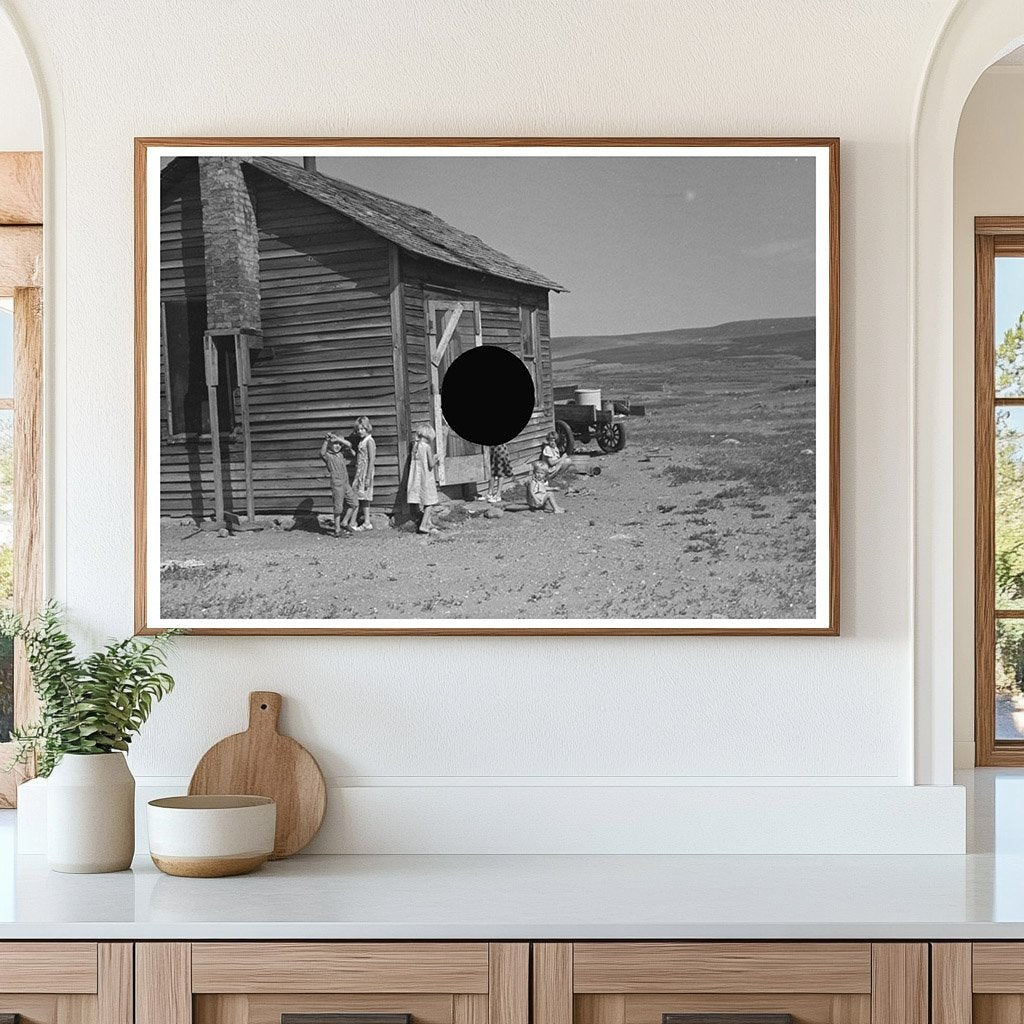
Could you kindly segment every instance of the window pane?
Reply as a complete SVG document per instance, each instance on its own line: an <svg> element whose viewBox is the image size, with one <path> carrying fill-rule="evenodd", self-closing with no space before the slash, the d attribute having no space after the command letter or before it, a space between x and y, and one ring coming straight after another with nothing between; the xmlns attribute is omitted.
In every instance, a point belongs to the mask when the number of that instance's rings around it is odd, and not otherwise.
<svg viewBox="0 0 1024 1024"><path fill-rule="evenodd" d="M996 354L995 359L996 393L998 397L1024 397L1024 257L998 257L995 261L995 338Z"/></svg>
<svg viewBox="0 0 1024 1024"><path fill-rule="evenodd" d="M996 704L995 711L997 740L1024 740L1024 623L1019 620L996 620Z"/></svg>
<svg viewBox="0 0 1024 1024"><path fill-rule="evenodd" d="M9 398L13 397L13 314L10 309L0 306L0 397Z"/></svg>
<svg viewBox="0 0 1024 1024"><path fill-rule="evenodd" d="M0 410L0 606L10 607L13 596L13 413L9 410ZM13 722L13 644L9 641L0 639L0 742L7 741Z"/></svg>
<svg viewBox="0 0 1024 1024"><path fill-rule="evenodd" d="M1014 407L996 409L995 441L995 608L1003 610L1024 608L1024 408Z"/></svg>

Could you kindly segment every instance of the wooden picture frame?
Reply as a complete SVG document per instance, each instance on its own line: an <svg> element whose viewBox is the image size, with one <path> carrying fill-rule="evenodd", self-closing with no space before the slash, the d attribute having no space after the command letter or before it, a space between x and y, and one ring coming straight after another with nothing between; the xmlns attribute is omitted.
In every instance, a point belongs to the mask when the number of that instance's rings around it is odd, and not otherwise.
<svg viewBox="0 0 1024 1024"><path fill-rule="evenodd" d="M145 635L174 624L198 634L311 635L775 635L834 636L839 634L839 140L835 138L236 138L145 138L135 139L136 505L135 509L136 631ZM281 158L356 157L370 154L428 156L672 156L705 158L812 157L814 161L813 325L814 442L801 454L814 460L814 560L812 613L788 618L622 618L550 618L402 617L260 618L165 614L161 604L160 568L187 573L186 559L162 561L156 534L163 508L157 487L160 454L170 463L181 454L160 446L159 435L169 430L154 411L170 371L161 376L160 363L168 347L167 304L160 301L160 267L150 262L155 241L161 240L159 180L191 184L196 167L219 157L242 162L266 158L276 161L272 172L308 195L317 195L318 184ZM240 321L227 331L233 341L220 343L220 326L206 330L206 398L193 400L196 438L209 437L214 456L201 455L190 488L199 526L243 527L261 512L252 495L266 469L253 464L248 401L237 396L249 387L251 367L268 356L243 339L260 331ZM389 303L395 396L418 369L408 364L421 355L404 342L411 335L409 285L401 279L405 246L418 244L391 231L378 287ZM385 457L400 482L419 414L397 402ZM545 277L527 278L529 268L510 260L518 289L545 296L537 322L551 346L546 288L561 288ZM200 247L181 228L177 254L167 266L207 261L212 232L203 233ZM254 219L273 204L242 200L234 215ZM471 237L487 250L477 276L493 275L492 248L458 230L461 238ZM241 425L243 446L221 426L222 413ZM252 255L237 256L240 279L252 274ZM631 403L615 401L600 408L614 418ZM436 251L424 246L411 258L436 263ZM541 414L554 419L553 400L546 394ZM240 412L227 409L223 395L230 391ZM184 328L174 327L173 345L181 347ZM453 287L447 278L423 286ZM226 487L232 511L221 507ZM352 210L331 194L336 209ZM214 483L204 483L207 464ZM216 507L207 509L209 488ZM255 171L268 174L266 161Z"/></svg>

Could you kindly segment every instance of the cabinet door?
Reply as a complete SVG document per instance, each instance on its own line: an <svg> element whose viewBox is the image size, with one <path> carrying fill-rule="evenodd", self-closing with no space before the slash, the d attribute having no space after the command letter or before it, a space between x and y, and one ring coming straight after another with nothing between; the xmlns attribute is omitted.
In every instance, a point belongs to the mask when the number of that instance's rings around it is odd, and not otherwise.
<svg viewBox="0 0 1024 1024"><path fill-rule="evenodd" d="M132 945L127 943L51 942L0 942L0 1019L14 1024L132 1024Z"/></svg>
<svg viewBox="0 0 1024 1024"><path fill-rule="evenodd" d="M1016 1024L1024 1019L1024 942L977 942L972 943L937 943L932 945L934 1024Z"/></svg>
<svg viewBox="0 0 1024 1024"><path fill-rule="evenodd" d="M534 1024L928 1024L928 952L925 944L738 942L615 942L607 943L538 943L534 948Z"/></svg>
<svg viewBox="0 0 1024 1024"><path fill-rule="evenodd" d="M475 943L415 942L393 943L223 943L141 943L136 949L137 1024L528 1024L529 946L523 943Z"/></svg>

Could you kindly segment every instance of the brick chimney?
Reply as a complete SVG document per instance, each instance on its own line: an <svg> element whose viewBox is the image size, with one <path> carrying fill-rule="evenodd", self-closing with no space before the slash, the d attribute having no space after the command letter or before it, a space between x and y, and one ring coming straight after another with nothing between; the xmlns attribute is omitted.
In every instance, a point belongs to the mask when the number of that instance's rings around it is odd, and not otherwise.
<svg viewBox="0 0 1024 1024"><path fill-rule="evenodd" d="M239 159L224 157L200 157L198 161L204 244L208 332L246 332L259 334L261 330L258 237L255 213Z"/></svg>

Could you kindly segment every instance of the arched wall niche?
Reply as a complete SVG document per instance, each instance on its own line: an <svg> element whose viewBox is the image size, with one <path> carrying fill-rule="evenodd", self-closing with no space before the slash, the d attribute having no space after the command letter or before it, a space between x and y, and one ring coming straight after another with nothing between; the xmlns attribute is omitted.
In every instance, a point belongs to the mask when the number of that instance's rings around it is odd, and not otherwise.
<svg viewBox="0 0 1024 1024"><path fill-rule="evenodd" d="M992 63L1024 42L1024 8L1018 0L962 0L953 9L939 35L922 80L911 139L911 206L909 226L912 258L910 307L914 380L914 536L915 779L918 784L950 785L953 769L954 597L957 588L973 586L973 580L960 578L954 571L953 374L954 352L954 151L961 114L976 81Z"/></svg>

